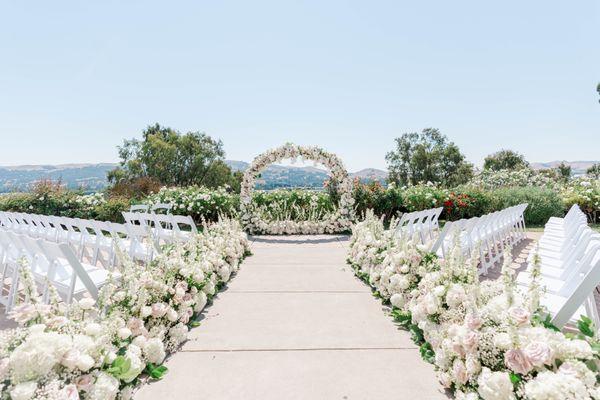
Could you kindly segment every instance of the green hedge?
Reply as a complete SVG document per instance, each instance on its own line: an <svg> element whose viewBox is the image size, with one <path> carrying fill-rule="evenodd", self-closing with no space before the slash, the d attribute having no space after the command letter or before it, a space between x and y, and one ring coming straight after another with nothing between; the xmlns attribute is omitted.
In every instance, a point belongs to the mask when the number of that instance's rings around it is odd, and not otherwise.
<svg viewBox="0 0 600 400"><path fill-rule="evenodd" d="M353 191L357 213L360 217L367 209L373 209L375 213L388 219L401 213L421 210L436 207L444 207L441 219L452 220L477 216L525 202L530 204L525 213L526 224L542 225L552 216L562 216L573 201L573 196L569 197L569 204L553 189L537 187L520 187L486 190L470 187L464 187L450 190L424 185L402 188L393 187L385 188L377 184L356 184ZM122 221L121 212L129 208L131 200L120 197L106 199L102 194L86 195L71 191L45 188L31 193L0 195L0 210L4 210L114 221ZM190 215L198 222L203 220L214 221L219 215L236 216L239 210L239 195L221 189L213 190L197 187L163 189L158 193L150 196L142 201L148 204L159 203L173 203L173 213ZM325 213L332 210L334 206L327 192L297 190L257 191L254 195L255 202L278 215L303 215L298 210L310 210Z"/></svg>

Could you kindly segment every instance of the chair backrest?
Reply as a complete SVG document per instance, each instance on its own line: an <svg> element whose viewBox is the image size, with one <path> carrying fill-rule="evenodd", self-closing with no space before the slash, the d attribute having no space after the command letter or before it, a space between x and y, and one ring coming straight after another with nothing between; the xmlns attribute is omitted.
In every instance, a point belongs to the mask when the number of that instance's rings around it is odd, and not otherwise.
<svg viewBox="0 0 600 400"><path fill-rule="evenodd" d="M81 281L88 292L94 299L98 299L98 289L77 257L69 246L64 243L56 243L45 241L41 241L40 244L43 249L48 260L57 264L61 263L61 260L65 260L73 272L67 296L67 302L71 302L77 278Z"/></svg>
<svg viewBox="0 0 600 400"><path fill-rule="evenodd" d="M182 232L180 225L182 225L187 228L189 226L189 231L193 234L197 234L198 232L196 225L191 216L174 215L172 216L173 226L174 231L175 229L175 234L177 238L182 238Z"/></svg>
<svg viewBox="0 0 600 400"><path fill-rule="evenodd" d="M157 214L163 212L166 214L170 214L172 209L172 204L168 203L159 203L152 205L150 209L152 213L156 213Z"/></svg>
<svg viewBox="0 0 600 400"><path fill-rule="evenodd" d="M149 206L145 204L137 204L135 205L131 205L130 208L130 212L143 212L145 213L149 211Z"/></svg>
<svg viewBox="0 0 600 400"><path fill-rule="evenodd" d="M581 306L600 283L600 257L598 257L593 262L588 271L555 315L552 319L552 323L556 326L560 328L567 324L576 311Z"/></svg>

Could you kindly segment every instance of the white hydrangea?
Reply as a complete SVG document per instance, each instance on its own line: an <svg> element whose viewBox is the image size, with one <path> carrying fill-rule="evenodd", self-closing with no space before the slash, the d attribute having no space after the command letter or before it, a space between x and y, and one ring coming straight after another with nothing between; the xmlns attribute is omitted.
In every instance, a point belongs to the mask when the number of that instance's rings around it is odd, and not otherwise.
<svg viewBox="0 0 600 400"><path fill-rule="evenodd" d="M119 387L119 381L113 376L103 372L99 372L93 385L92 385L88 394L88 398L91 400L111 400L115 399L118 393Z"/></svg>
<svg viewBox="0 0 600 400"><path fill-rule="evenodd" d="M589 399L588 393L584 383L575 376L570 374L558 373L546 370L539 373L534 379L527 382L524 386L524 391L528 399L533 400L574 400Z"/></svg>
<svg viewBox="0 0 600 400"><path fill-rule="evenodd" d="M163 342L158 338L151 338L145 343L143 348L145 357L150 363L157 364L161 364L166 356L166 352L165 351Z"/></svg>
<svg viewBox="0 0 600 400"><path fill-rule="evenodd" d="M481 373L477 381L478 383L478 394L485 400L514 400L515 396L513 390L513 385L507 372L493 372L487 368L483 368Z"/></svg>

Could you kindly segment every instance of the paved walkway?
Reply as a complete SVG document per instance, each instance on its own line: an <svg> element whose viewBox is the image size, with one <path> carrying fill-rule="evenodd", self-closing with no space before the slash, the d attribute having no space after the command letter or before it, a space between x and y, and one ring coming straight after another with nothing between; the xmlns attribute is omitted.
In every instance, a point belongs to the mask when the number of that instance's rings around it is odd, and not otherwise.
<svg viewBox="0 0 600 400"><path fill-rule="evenodd" d="M372 297L368 288L354 277L345 260L348 238L343 236L315 236L269 237L255 237L252 246L253 256L246 259L237 275L207 310L201 326L190 332L190 341L166 363L170 372L160 381L143 386L136 396L137 400L160 399L305 400L446 399L430 365L422 361L408 334L395 326L390 317L384 314L380 302Z"/></svg>

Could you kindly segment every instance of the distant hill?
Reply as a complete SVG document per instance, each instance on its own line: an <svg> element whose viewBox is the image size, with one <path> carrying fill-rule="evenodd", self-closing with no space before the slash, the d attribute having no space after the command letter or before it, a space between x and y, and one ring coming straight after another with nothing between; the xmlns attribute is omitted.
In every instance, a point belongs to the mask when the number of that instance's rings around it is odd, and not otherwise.
<svg viewBox="0 0 600 400"><path fill-rule="evenodd" d="M567 165L571 166L573 175L581 175L585 174L587 169L593 165L600 162L600 161L560 161L555 161L541 163L539 162L531 163L531 167L536 170L543 169L555 168L563 162Z"/></svg>
<svg viewBox="0 0 600 400"><path fill-rule="evenodd" d="M56 181L60 180L66 187L73 189L82 189L86 192L92 192L100 190L106 187L108 183L106 177L107 172L116 167L117 163L102 163L98 164L73 164L51 165L25 165L0 167L0 193L29 190L32 184L39 180L50 179ZM310 166L303 167L275 165L268 166L257 183L257 187L263 189L291 187L321 188L324 182L329 176L326 170ZM387 174L384 170L368 168L349 175L365 181L376 180L384 183ZM226 163L235 171L243 171L248 167L249 163L243 161L227 160Z"/></svg>
<svg viewBox="0 0 600 400"><path fill-rule="evenodd" d="M87 192L93 192L104 188L107 184L106 176L107 172L114 168L118 164L106 163L98 164L73 164L51 165L29 165L0 167L0 193L18 191L27 191L34 182L47 179L63 182L66 187L73 189L82 189Z"/></svg>
<svg viewBox="0 0 600 400"><path fill-rule="evenodd" d="M262 189L268 189L292 187L321 188L324 182L329 176L328 171L311 166L301 167L272 164L266 168L257 181L257 188ZM357 177L363 181L371 181L375 180L384 183L388 172L372 168L367 168L354 173L348 174L352 177ZM248 167L249 163L241 161L227 160L226 163L235 171L243 171Z"/></svg>

